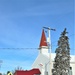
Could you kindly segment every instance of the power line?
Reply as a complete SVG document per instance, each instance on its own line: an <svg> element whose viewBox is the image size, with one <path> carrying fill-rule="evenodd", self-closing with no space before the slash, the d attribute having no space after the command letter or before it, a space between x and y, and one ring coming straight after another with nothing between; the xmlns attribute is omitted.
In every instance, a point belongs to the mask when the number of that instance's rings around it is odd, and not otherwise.
<svg viewBox="0 0 75 75"><path fill-rule="evenodd" d="M32 50L37 49L38 50L40 48L0 48L0 50ZM70 50L75 50L75 49L70 48ZM54 45L52 46L56 47L58 46Z"/></svg>
<svg viewBox="0 0 75 75"><path fill-rule="evenodd" d="M25 49L29 50L32 49L30 50L36 49L40 49L38 48L0 48L0 50L27 50ZM52 41L52 46L53 46L57 47L58 46L53 44L58 41L54 41L53 43ZM71 35L68 36L70 37L75 35L75 34L71 34ZM75 49L71 49L74 50L75 50Z"/></svg>
<svg viewBox="0 0 75 75"><path fill-rule="evenodd" d="M32 49L30 50L36 49L40 49L38 48L0 48L0 50L27 50L25 49L29 50Z"/></svg>

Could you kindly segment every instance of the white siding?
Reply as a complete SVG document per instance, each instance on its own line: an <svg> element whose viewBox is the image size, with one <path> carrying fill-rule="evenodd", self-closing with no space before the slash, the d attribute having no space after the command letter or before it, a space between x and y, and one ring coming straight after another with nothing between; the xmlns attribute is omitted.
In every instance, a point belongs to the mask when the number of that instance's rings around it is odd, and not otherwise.
<svg viewBox="0 0 75 75"><path fill-rule="evenodd" d="M53 64L54 62L53 62L55 57L55 53L53 53L51 54L51 58L52 58L52 64L50 65L50 62L49 61L51 60L49 59L49 54L46 55L46 54L45 55L40 53L34 62L32 66L32 68L39 68L40 71L41 71L42 74L41 75L44 75L45 72L45 64L47 64L47 69L46 70L48 71L48 75L50 75L50 66L52 67L53 70ZM73 75L75 75L75 60L74 59L75 59L75 57L73 55L71 55L71 62L70 64L72 68L72 73L73 73ZM40 66L40 64L43 64ZM42 65L44 65L42 66ZM48 62L49 62L49 63ZM48 63L48 64L47 63ZM51 66L52 65L52 66Z"/></svg>
<svg viewBox="0 0 75 75"><path fill-rule="evenodd" d="M72 71L73 75L75 75L75 62L71 62L70 65L72 67Z"/></svg>

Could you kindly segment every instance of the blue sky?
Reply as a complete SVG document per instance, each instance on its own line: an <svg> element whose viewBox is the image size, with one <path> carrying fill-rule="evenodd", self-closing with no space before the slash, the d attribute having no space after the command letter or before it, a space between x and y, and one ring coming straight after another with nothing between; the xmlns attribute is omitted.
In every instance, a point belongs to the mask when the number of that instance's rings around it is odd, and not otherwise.
<svg viewBox="0 0 75 75"><path fill-rule="evenodd" d="M56 32L52 31L51 32L52 50L52 52L54 52L57 46L57 42L59 38L61 33L64 29L65 28L67 28L69 39L70 46L71 50L71 54L75 55L75 51L74 42L75 41L74 36L75 32L74 31L74 1L72 0L0 0L0 48L38 48L39 46L41 35L43 25L44 26L54 28L57 30L55 31ZM1 65L0 71L5 73L9 70L13 70L17 67L19 66L23 68L24 69L30 69L32 64L37 56L38 54L38 50L36 49L32 49L18 50L10 49L12 50L4 49L6 50L1 49L0 52L0 60L4 61L3 62Z"/></svg>

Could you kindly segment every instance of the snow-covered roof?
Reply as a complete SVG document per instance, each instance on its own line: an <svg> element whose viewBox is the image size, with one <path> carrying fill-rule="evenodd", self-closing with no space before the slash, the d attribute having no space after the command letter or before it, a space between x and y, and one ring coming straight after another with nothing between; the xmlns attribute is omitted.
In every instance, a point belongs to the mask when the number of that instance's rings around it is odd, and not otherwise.
<svg viewBox="0 0 75 75"><path fill-rule="evenodd" d="M70 55L71 59L70 57L70 62L75 62L75 55ZM51 58L53 62L56 55L55 53L51 53L51 57ZM49 55L46 56L50 57Z"/></svg>
<svg viewBox="0 0 75 75"><path fill-rule="evenodd" d="M73 62L75 62L75 55L70 55L71 59L70 61Z"/></svg>

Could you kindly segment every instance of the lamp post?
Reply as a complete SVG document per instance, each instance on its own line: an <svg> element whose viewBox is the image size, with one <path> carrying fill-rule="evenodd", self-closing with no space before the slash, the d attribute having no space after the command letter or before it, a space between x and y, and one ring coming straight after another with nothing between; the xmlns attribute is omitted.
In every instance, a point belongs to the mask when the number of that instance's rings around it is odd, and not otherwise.
<svg viewBox="0 0 75 75"><path fill-rule="evenodd" d="M47 41L49 45L50 55L49 54L50 58L50 75L52 75L52 71L51 68L52 70L52 66L51 55L51 41L50 30L51 30L55 31L56 30L49 27L42 27L48 30L48 36Z"/></svg>

